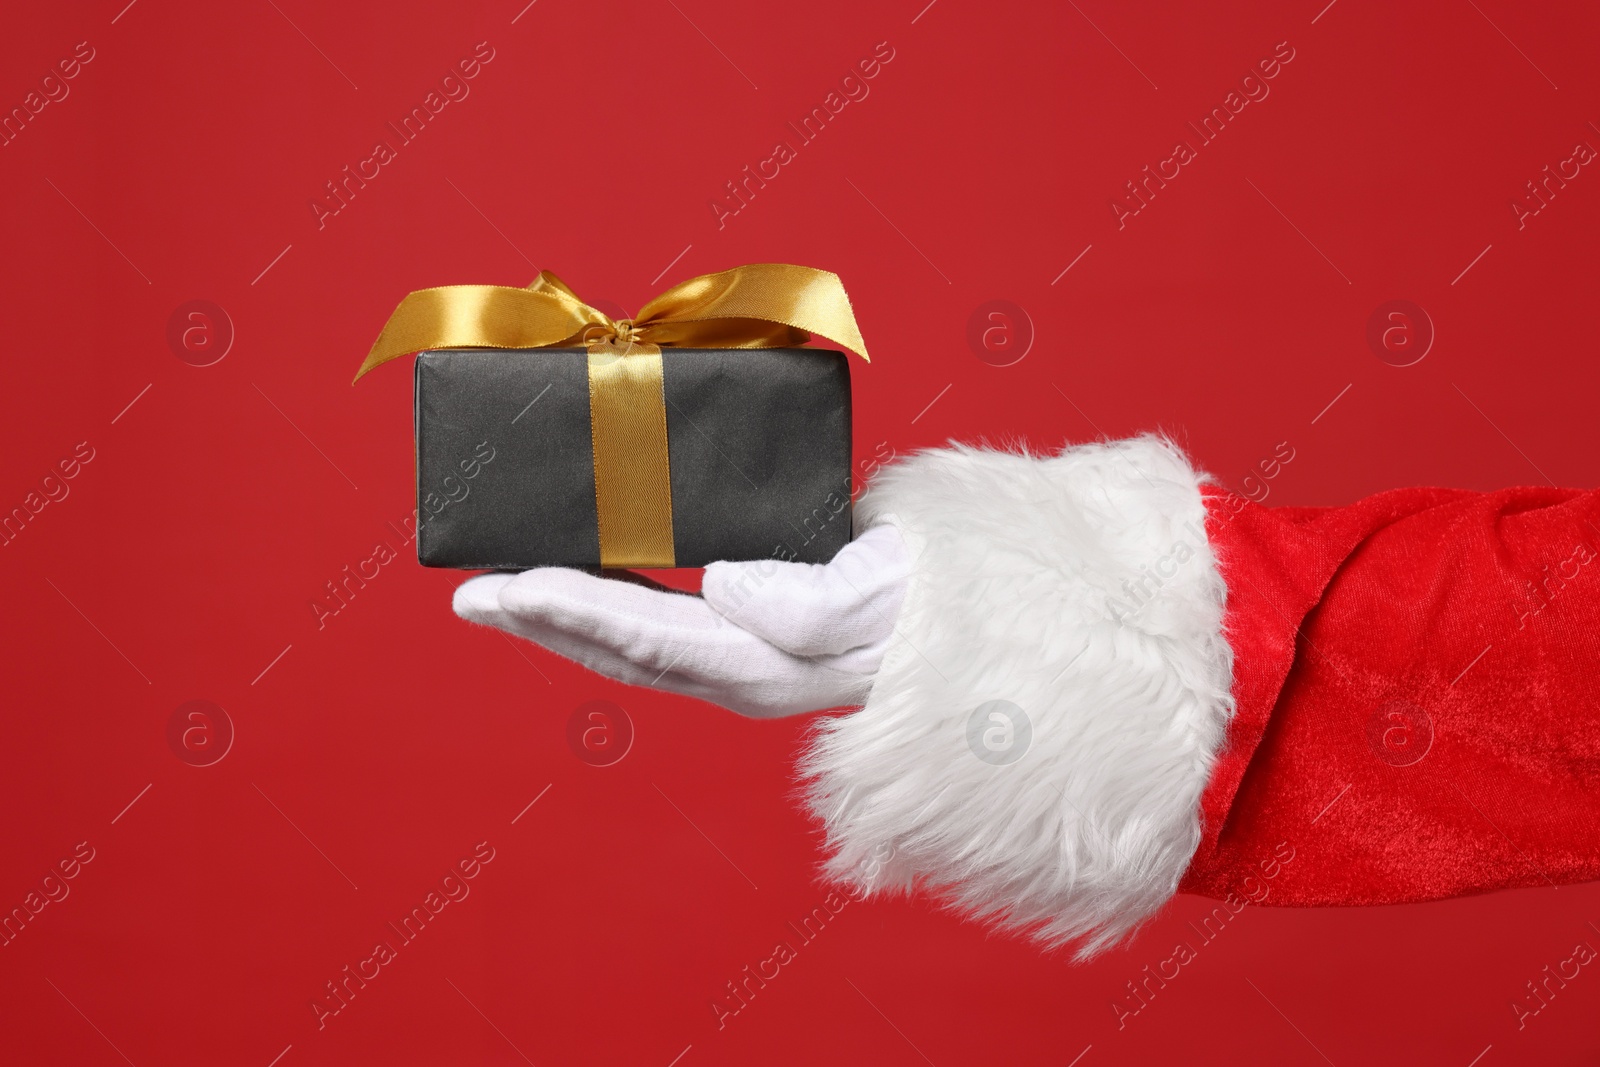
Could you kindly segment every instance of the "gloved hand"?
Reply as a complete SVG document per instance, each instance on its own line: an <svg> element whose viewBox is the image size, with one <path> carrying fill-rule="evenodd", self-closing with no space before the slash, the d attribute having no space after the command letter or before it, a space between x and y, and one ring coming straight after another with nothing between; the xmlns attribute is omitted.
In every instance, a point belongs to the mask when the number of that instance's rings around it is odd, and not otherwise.
<svg viewBox="0 0 1600 1067"><path fill-rule="evenodd" d="M879 524L842 549L828 565L811 565L771 560L711 563L705 570L700 597L669 590L632 573L613 579L566 568L541 568L518 573L494 573L472 578L456 589L453 606L458 616L521 636L615 680L693 696L755 718L770 718L864 702L893 635L910 574L910 555L897 528Z"/></svg>

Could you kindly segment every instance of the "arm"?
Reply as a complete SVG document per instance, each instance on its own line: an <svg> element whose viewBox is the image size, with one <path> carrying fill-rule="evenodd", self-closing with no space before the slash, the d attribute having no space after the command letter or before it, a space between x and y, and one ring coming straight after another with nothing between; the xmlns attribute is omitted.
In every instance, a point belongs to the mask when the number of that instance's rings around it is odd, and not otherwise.
<svg viewBox="0 0 1600 1067"><path fill-rule="evenodd" d="M1593 565L1600 539L1600 502L1592 491L1516 487L1491 493L1405 488L1313 514L1217 504L1213 535L1230 589L1229 639L1236 649L1237 712L1204 800L1205 836L1181 885L1184 890L1286 905L1375 904L1431 899L1502 888L1562 884L1600 878L1600 696L1593 683L1600 644L1600 575ZM1280 845L1296 858L1279 870L1273 854Z"/></svg>
<svg viewBox="0 0 1600 1067"><path fill-rule="evenodd" d="M554 570L473 579L456 598L461 614L511 629L617 679L689 693L757 716L860 703L857 712L819 719L801 763L809 805L827 831L826 876L861 892L920 889L963 913L1089 954L1127 935L1181 890L1256 899L1268 869L1272 903L1369 903L1600 876L1600 849L1571 836L1574 820L1600 825L1592 795L1600 733L1593 701L1573 703L1586 645L1600 630L1600 590L1581 596L1576 577L1561 595L1570 617L1535 644L1567 650L1557 673L1542 651L1449 684L1481 647L1479 619L1492 604L1512 627L1507 578L1559 548L1589 496L1525 489L1495 495L1421 489L1381 495L1342 509L1268 509L1213 490L1170 443L1147 436L1033 456L957 447L923 452L883 471L862 499L856 518L863 535L826 568L763 562L708 567L702 600ZM1446 767L1467 797L1423 792L1367 741L1371 714L1404 697L1437 709L1435 752L1409 770ZM1521 763L1524 783L1562 781L1558 804L1521 821L1472 789ZM1545 875L1521 863L1488 819L1511 821ZM1521 688L1545 701L1531 721L1505 715ZM1443 825L1456 834L1438 847L1416 848ZM1559 857L1538 844L1536 831L1549 831Z"/></svg>

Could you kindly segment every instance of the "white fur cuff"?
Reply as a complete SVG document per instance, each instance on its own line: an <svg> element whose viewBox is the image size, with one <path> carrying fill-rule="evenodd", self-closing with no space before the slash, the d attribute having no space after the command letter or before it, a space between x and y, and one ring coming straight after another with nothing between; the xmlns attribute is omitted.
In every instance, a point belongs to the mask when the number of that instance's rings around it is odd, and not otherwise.
<svg viewBox="0 0 1600 1067"><path fill-rule="evenodd" d="M1077 938L1084 957L1126 936L1170 899L1200 840L1200 799L1231 714L1232 655L1222 633L1226 587L1204 533L1203 479L1169 441L1148 436L1038 456L959 447L922 452L880 473L857 510L860 527L894 521L905 535L916 561L897 634L864 708L820 721L802 765L809 805L825 826L830 852L825 874L859 892L922 889L962 913L1028 934L1052 946Z"/></svg>

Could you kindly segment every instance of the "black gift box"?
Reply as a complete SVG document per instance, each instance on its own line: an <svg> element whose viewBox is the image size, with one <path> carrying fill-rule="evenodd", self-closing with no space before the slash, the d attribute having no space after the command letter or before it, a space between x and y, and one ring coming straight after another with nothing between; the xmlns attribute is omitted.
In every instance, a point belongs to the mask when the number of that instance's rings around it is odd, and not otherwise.
<svg viewBox="0 0 1600 1067"><path fill-rule="evenodd" d="M422 352L415 362L415 421L419 560L423 565L471 569L516 569L547 566L600 566L586 349L531 349L457 349ZM670 473L672 528L676 566L694 568L714 561L774 558L825 563L851 539L851 410L847 356L823 349L697 349L665 347L661 356Z"/></svg>

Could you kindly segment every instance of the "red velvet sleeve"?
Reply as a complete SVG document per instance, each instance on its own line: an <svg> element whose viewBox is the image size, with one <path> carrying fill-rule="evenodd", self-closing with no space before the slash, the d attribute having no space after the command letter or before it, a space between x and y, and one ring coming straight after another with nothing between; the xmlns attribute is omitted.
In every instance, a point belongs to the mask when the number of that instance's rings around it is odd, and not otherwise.
<svg viewBox="0 0 1600 1067"><path fill-rule="evenodd" d="M1594 492L1518 487L1488 494L1430 488L1390 491L1342 508L1268 509L1229 494L1208 493L1208 532L1228 586L1227 635L1234 654L1235 718L1203 799L1204 837L1179 889L1219 897L1235 894L1276 905L1359 905L1423 900L1511 887L1600 879L1600 500Z"/></svg>

